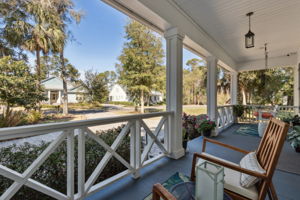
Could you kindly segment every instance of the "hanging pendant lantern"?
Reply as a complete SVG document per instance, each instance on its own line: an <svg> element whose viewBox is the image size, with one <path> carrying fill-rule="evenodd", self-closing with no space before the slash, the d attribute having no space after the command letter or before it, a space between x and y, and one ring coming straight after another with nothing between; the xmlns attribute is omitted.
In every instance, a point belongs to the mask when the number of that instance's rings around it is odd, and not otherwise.
<svg viewBox="0 0 300 200"><path fill-rule="evenodd" d="M255 14L252 12L250 12L245 15L249 17L249 30L247 34L245 34L245 47L248 48L253 48L254 46L254 39L255 35L251 30L251 18L250 20L251 15Z"/></svg>

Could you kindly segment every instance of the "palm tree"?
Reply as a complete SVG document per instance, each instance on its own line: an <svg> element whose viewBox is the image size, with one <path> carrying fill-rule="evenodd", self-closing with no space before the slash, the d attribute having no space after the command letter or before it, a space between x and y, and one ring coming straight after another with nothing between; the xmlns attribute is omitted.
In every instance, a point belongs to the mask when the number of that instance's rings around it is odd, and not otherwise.
<svg viewBox="0 0 300 200"><path fill-rule="evenodd" d="M81 12L75 11L73 2L69 0L52 0L50 4L58 14L60 22L61 23L57 23L57 30L61 30L55 34L54 45L54 51L59 54L60 58L61 72L61 77L63 81L63 114L66 115L68 114L68 110L67 79L67 72L65 60L64 51L68 39L72 38L72 36L71 32L67 29L67 25L68 23L72 23L74 19L77 23L79 23L82 15Z"/></svg>
<svg viewBox="0 0 300 200"><path fill-rule="evenodd" d="M59 30L57 28L61 22L59 17L55 11L49 5L45 4L43 0L29 0L31 1L18 0L6 1L1 2L0 8L2 8L0 14L4 24L3 31L3 37L9 42L11 46L27 50L35 54L36 58L36 73L38 78L39 84L41 80L41 60L40 62L41 53L46 54L50 52L53 45L53 38Z"/></svg>
<svg viewBox="0 0 300 200"><path fill-rule="evenodd" d="M40 86L41 76L41 63L40 56L41 52L44 54L48 54L53 48L54 44L54 40L56 36L62 34L60 30L56 28L59 25L60 21L54 9L51 9L48 5L44 4L42 0L33 0L27 2L26 7L26 11L29 13L31 21L28 20L29 27L28 32L28 36L24 42L23 47L31 52L35 53L36 57L36 71Z"/></svg>
<svg viewBox="0 0 300 200"><path fill-rule="evenodd" d="M218 79L217 84L217 89L218 93L228 94L230 90L230 77L228 73L224 72L221 73L224 73L221 78Z"/></svg>

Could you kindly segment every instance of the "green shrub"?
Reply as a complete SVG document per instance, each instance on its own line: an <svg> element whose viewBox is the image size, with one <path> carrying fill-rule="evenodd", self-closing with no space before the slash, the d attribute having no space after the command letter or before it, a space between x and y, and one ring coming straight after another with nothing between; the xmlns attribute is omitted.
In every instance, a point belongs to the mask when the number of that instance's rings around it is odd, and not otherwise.
<svg viewBox="0 0 300 200"><path fill-rule="evenodd" d="M67 157L66 150L66 142L63 142L49 157L46 161L34 174L31 178L63 193L66 193L67 167L66 161ZM12 146L0 149L0 163L5 166L22 173L41 153L50 143L43 143L39 145L35 145L26 143L21 146ZM86 139L86 166L85 171L87 180L106 152L98 143L88 137ZM125 170L127 168L114 158L112 158L102 172L95 183L102 181ZM22 199L39 200L44 199L42 200L54 199L27 187L22 187L12 199L18 200ZM109 145L111 145L120 132L123 126L120 127L100 132L99 136ZM125 160L130 161L130 139L128 135L122 142L117 151ZM0 194L4 192L13 182L0 175ZM77 142L77 137L75 137L75 188L77 188L77 173L78 165L77 167L78 159Z"/></svg>
<svg viewBox="0 0 300 200"><path fill-rule="evenodd" d="M43 117L42 113L38 111L32 110L33 111L29 111L29 113L27 113L26 119L28 124L35 124L39 122L42 118Z"/></svg>
<svg viewBox="0 0 300 200"><path fill-rule="evenodd" d="M242 105L234 105L233 108L233 112L236 117L242 117L245 111L245 107Z"/></svg>
<svg viewBox="0 0 300 200"><path fill-rule="evenodd" d="M4 114L0 115L0 128L7 127L11 127L23 125L27 123L26 118L26 114L22 111L14 111L10 110L9 112Z"/></svg>

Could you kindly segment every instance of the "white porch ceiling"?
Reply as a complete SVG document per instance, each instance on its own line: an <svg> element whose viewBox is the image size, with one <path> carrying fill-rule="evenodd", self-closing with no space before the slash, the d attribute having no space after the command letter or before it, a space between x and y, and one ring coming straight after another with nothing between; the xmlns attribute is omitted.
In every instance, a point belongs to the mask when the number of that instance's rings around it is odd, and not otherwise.
<svg viewBox="0 0 300 200"><path fill-rule="evenodd" d="M260 48L263 47L264 43L268 43L269 55L271 57L284 56L292 52L296 52L300 47L300 0L172 0L212 37L219 45L223 47L228 54L238 63L254 60L262 59L264 56L264 50ZM244 15L251 11L255 12L251 19L252 23L252 30L255 34L255 48L249 49L245 49L244 44L244 35L248 30L248 18Z"/></svg>

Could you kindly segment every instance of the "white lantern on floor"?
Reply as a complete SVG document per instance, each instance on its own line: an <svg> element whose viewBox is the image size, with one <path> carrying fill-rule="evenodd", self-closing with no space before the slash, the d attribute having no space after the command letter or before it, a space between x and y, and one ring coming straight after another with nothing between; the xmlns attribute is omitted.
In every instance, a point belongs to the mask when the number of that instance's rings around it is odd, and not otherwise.
<svg viewBox="0 0 300 200"><path fill-rule="evenodd" d="M215 164L207 161L204 161L200 159L197 164L196 167L196 200L223 200L224 190L224 167Z"/></svg>

